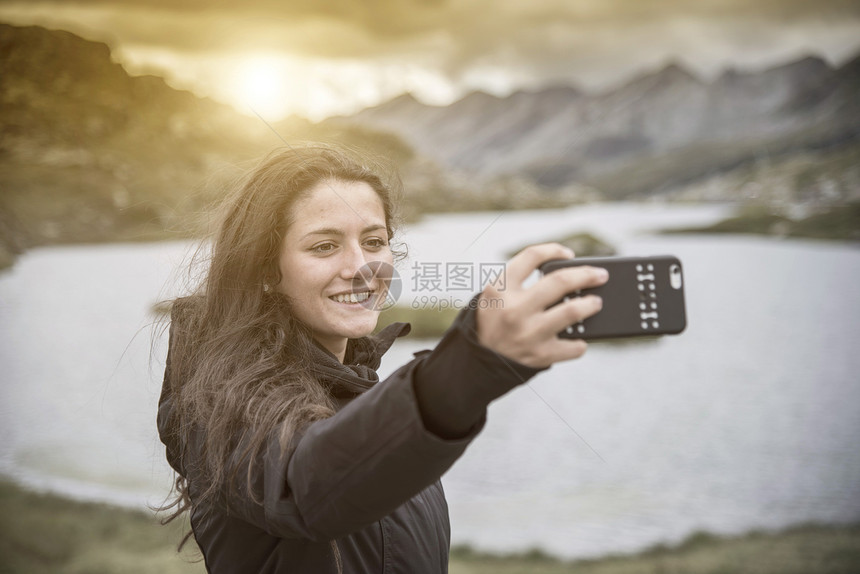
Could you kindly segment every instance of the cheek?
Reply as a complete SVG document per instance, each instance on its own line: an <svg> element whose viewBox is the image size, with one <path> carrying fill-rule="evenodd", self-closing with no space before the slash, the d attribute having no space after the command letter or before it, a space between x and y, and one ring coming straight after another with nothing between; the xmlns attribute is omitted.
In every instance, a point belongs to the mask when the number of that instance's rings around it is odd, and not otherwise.
<svg viewBox="0 0 860 574"><path fill-rule="evenodd" d="M307 278L307 274L303 272L304 265L300 257L291 254L282 256L279 261L279 265L281 276L280 291L292 297L295 297L307 291L307 285L304 284Z"/></svg>
<svg viewBox="0 0 860 574"><path fill-rule="evenodd" d="M394 256L392 252L390 246L385 252L384 257L384 261L389 264L393 266L394 260Z"/></svg>
<svg viewBox="0 0 860 574"><path fill-rule="evenodd" d="M279 271L281 276L281 280L279 284L279 287L285 288L293 281L296 276L294 269L295 266L291 258L282 255L279 259L278 262Z"/></svg>
<svg viewBox="0 0 860 574"><path fill-rule="evenodd" d="M367 259L370 261L381 261L393 266L394 260L394 256L389 245L388 247L376 253L370 254Z"/></svg>
<svg viewBox="0 0 860 574"><path fill-rule="evenodd" d="M318 259L309 257L303 257L299 254L282 257L280 261L280 268L282 276L280 291L295 299L300 300L317 297L329 283L331 279L328 267Z"/></svg>

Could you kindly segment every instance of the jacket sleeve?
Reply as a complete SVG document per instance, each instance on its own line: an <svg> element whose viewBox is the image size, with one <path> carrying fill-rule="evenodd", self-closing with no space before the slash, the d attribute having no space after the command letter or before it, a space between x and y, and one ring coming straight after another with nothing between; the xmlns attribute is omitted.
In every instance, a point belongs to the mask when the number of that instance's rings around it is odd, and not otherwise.
<svg viewBox="0 0 860 574"><path fill-rule="evenodd" d="M437 480L453 464L483 427L488 402L540 370L518 365L519 369L511 369L504 359L477 344L473 336L474 310L462 310L455 322L432 352L423 353L347 405L332 417L311 423L294 442L295 447L283 451L274 436L251 477L253 491L262 495L256 502L246 495L228 497L226 506L230 512L276 536L328 540L347 534L382 518ZM467 392L454 395L456 401L468 396L471 405L467 415L475 419L466 433L451 439L443 438L427 428L416 391L416 379L426 375L422 384L452 384L475 391L476 398ZM437 400L433 411L439 414L445 405Z"/></svg>

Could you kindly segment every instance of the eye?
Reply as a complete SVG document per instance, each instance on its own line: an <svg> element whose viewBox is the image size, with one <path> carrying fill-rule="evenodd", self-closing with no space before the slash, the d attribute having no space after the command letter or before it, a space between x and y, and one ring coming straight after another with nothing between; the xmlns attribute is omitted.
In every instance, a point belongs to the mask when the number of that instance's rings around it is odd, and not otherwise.
<svg viewBox="0 0 860 574"><path fill-rule="evenodd" d="M378 237L372 237L365 241L365 245L366 245L371 249L378 250L383 248L388 245L387 241Z"/></svg>
<svg viewBox="0 0 860 574"><path fill-rule="evenodd" d="M331 242L322 242L312 246L309 250L314 253L322 254L326 254L331 252L336 249L336 245Z"/></svg>

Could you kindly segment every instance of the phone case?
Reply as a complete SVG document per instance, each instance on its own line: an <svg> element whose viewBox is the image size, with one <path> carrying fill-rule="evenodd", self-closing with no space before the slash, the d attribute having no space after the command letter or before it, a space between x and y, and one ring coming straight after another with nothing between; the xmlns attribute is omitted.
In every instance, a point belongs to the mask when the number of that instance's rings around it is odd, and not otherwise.
<svg viewBox="0 0 860 574"><path fill-rule="evenodd" d="M564 267L586 265L604 268L609 272L609 279L605 285L568 294L563 300L591 293L599 295L603 300L603 306L601 311L579 323L569 326L558 334L561 338L593 340L613 338L678 334L686 328L683 272L680 260L673 256L653 256L649 257L586 257L567 260L555 260L547 262L540 266L541 273L546 274Z"/></svg>

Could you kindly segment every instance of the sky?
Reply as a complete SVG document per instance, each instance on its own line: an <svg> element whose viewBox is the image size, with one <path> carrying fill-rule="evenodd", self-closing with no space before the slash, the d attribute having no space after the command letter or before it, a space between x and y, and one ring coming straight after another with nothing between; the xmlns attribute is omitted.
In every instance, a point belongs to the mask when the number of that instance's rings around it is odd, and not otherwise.
<svg viewBox="0 0 860 574"><path fill-rule="evenodd" d="M0 1L0 21L62 29L111 45L115 57L133 74L152 73L164 76L172 86L230 103L243 113L258 113L273 121L293 112L317 120L331 115L348 114L408 92L427 104L445 105L476 89L502 96L517 90L567 84L598 93L639 75L676 62L709 81L726 69L758 70L808 55L818 55L836 66L860 52L860 0L243 0L56 0Z"/></svg>

